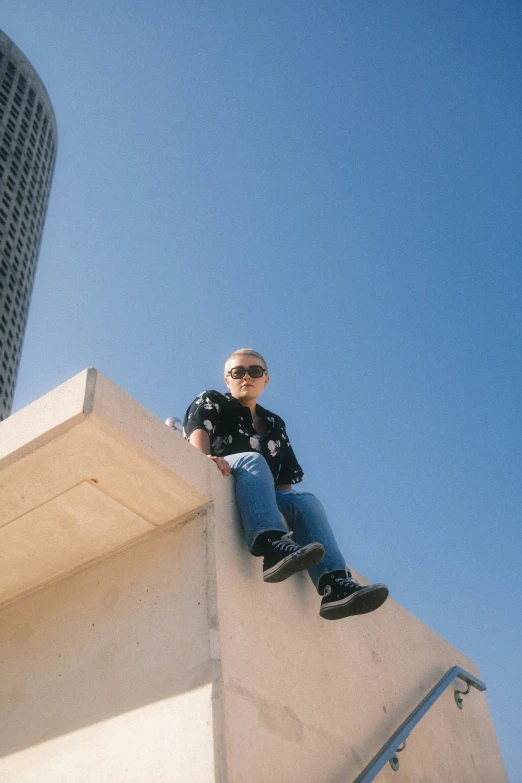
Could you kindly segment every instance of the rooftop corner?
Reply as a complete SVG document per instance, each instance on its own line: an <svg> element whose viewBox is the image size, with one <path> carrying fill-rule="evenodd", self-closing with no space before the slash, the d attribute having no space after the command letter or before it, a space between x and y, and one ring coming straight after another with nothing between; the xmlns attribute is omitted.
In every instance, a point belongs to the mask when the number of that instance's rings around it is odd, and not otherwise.
<svg viewBox="0 0 522 783"><path fill-rule="evenodd" d="M161 527L177 524L196 514L210 502L208 462L175 432L94 368L89 368L0 423L0 550L2 554L2 569L0 575L0 605L11 602L27 593L106 556Z"/></svg>

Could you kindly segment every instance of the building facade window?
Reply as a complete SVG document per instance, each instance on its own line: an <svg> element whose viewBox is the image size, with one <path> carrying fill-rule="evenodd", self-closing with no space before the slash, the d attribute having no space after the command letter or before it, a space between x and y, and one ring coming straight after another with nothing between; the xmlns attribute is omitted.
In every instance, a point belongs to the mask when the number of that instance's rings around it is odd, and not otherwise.
<svg viewBox="0 0 522 783"><path fill-rule="evenodd" d="M9 415L18 368L37 259L56 157L57 137L55 117L49 97L39 77L27 59L6 34L0 31L0 368L0 420Z"/></svg>

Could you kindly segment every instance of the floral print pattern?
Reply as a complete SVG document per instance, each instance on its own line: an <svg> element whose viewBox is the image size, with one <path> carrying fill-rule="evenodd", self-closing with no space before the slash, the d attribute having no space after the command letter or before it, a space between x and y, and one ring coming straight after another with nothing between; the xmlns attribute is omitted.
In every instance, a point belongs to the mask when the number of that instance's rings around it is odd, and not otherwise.
<svg viewBox="0 0 522 783"><path fill-rule="evenodd" d="M250 436L249 440L251 448L255 451L260 452L261 450L260 435Z"/></svg>
<svg viewBox="0 0 522 783"><path fill-rule="evenodd" d="M192 403L186 411L183 427L183 435L188 439L194 430L203 429L209 434L212 456L223 456L245 452L259 452L265 457L272 473L276 484L296 484L303 480L304 474L296 458L287 435L285 422L278 416L257 404L257 414L266 422L268 430L266 436L261 436L255 431L250 410L242 405L229 394L224 395L214 390L208 390L201 393Z"/></svg>

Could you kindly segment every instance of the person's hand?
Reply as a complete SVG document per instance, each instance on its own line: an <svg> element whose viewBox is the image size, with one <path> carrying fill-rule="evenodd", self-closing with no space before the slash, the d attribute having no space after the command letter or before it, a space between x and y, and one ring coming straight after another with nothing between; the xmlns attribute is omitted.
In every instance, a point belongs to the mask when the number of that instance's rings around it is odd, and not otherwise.
<svg viewBox="0 0 522 783"><path fill-rule="evenodd" d="M209 459L215 462L217 466L221 472L224 477L230 475L231 469L229 464L224 458L212 456L213 455L207 455Z"/></svg>

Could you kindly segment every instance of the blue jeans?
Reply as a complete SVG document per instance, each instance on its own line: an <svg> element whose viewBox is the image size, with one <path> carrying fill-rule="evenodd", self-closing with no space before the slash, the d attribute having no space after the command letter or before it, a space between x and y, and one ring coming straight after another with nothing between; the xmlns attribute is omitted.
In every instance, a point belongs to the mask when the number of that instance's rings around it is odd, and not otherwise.
<svg viewBox="0 0 522 783"><path fill-rule="evenodd" d="M230 455L225 457L236 480L236 497L250 552L255 555L261 554L256 548L256 538L263 532L277 530L286 533L286 528L281 518L281 512L291 528L295 542L302 546L316 541L321 543L325 550L325 557L308 571L316 589L321 576L332 571L346 569L345 561L339 549L321 502L311 493L291 490L275 491L273 476L264 457L260 453L246 452Z"/></svg>

